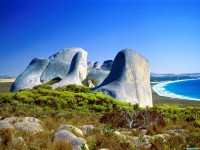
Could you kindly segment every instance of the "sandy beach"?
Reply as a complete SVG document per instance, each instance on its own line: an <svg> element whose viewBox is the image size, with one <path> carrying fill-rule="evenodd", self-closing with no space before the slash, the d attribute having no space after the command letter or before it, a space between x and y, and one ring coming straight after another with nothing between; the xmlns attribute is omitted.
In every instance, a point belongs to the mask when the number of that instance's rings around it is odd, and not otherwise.
<svg viewBox="0 0 200 150"><path fill-rule="evenodd" d="M16 78L4 79L0 78L0 82L13 82L17 79Z"/></svg>

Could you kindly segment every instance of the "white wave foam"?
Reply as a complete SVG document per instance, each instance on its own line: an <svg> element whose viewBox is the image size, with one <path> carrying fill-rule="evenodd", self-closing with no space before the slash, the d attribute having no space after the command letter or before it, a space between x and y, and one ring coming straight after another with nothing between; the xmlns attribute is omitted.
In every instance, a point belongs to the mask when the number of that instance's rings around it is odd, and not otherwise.
<svg viewBox="0 0 200 150"><path fill-rule="evenodd" d="M193 100L197 100L199 101L200 99L189 97L181 95L179 95L168 91L163 87L166 86L168 84L176 82L180 82L190 80L198 80L196 79L187 79L185 80L179 80L173 81L161 82L157 84L152 87L153 89L158 95L166 97L169 97L173 99L174 98L182 99Z"/></svg>

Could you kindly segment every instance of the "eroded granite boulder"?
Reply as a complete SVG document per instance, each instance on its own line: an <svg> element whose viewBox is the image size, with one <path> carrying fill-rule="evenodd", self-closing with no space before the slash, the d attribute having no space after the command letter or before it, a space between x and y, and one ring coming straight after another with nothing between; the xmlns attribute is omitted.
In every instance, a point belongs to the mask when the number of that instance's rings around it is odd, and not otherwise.
<svg viewBox="0 0 200 150"><path fill-rule="evenodd" d="M54 89L58 87L60 87L71 84L82 85L82 81L86 78L87 72L87 52L83 51L81 52L77 52L73 58L72 61L69 72L61 81L51 86L54 88Z"/></svg>
<svg viewBox="0 0 200 150"><path fill-rule="evenodd" d="M43 73L42 72L41 79L44 83L49 81L57 77L61 78L61 79L65 78L68 74L71 64L72 60L77 53L77 52L81 52L84 58L87 59L87 52L85 51L81 48L66 48L49 57L50 61L50 62L44 72Z"/></svg>
<svg viewBox="0 0 200 150"><path fill-rule="evenodd" d="M20 74L12 85L10 91L12 92L16 92L22 89L32 89L34 86L42 84L40 77L43 72L46 68L49 63L49 59L44 59L34 58L30 63L23 73Z"/></svg>
<svg viewBox="0 0 200 150"><path fill-rule="evenodd" d="M104 61L101 67L102 70L112 71L111 70L113 62L113 60L107 60L105 61Z"/></svg>
<svg viewBox="0 0 200 150"><path fill-rule="evenodd" d="M113 97L122 101L130 102L130 103L134 104L138 103L141 107L148 106L152 106L152 96L150 84L150 66L147 60L142 56L136 52L130 49L124 49L118 53L114 60L111 71L105 80L99 86L94 88L93 92L100 91Z"/></svg>
<svg viewBox="0 0 200 150"><path fill-rule="evenodd" d="M87 76L87 78L90 78L95 80L97 85L97 86L101 84L103 82L110 72L113 62L112 60L108 60L104 61L101 67L102 68L98 67L98 69L95 67L93 67L92 71L91 69Z"/></svg>

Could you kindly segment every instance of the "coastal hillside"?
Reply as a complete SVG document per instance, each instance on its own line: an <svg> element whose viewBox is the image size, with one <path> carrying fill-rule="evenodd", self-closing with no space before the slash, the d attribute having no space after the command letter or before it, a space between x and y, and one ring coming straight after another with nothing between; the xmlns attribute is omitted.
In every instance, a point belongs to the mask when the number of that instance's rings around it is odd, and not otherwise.
<svg viewBox="0 0 200 150"><path fill-rule="evenodd" d="M0 112L1 116L0 123L0 149L6 149L10 148L17 149L45 149L49 150L54 149L58 150L87 149L93 150L106 149L114 150L118 149L122 150L141 150L162 149L166 150L171 149L184 149L188 147L200 147L199 137L200 131L200 111L199 107L192 107L180 108L176 106L162 105L151 107L142 108L137 105L119 101L101 93L92 93L90 88L84 86L70 85L52 90L51 85L57 81L53 81L42 85L36 86L31 90L24 90L14 93L0 93L0 100L1 107Z"/></svg>

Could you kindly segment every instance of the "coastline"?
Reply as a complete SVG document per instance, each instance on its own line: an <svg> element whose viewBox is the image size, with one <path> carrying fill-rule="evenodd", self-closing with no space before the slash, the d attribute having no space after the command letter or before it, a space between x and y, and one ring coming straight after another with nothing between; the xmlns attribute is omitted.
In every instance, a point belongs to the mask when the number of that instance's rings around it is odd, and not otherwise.
<svg viewBox="0 0 200 150"><path fill-rule="evenodd" d="M185 107L192 106L196 107L197 105L199 108L200 104L200 101L189 100L185 100L175 99L177 98L172 99L168 97L159 96L154 90L152 90L152 94L153 104L154 106L159 105L164 105L162 104L171 105L175 105L183 108ZM0 93L8 93L10 90L10 88L13 82L0 82Z"/></svg>
<svg viewBox="0 0 200 150"><path fill-rule="evenodd" d="M199 80L199 78L195 79L190 79L178 80L172 81L160 82L152 86L152 90L158 95L163 97L167 97L172 99L176 99L187 100L200 101L200 99L189 97L181 95L176 94L172 92L167 91L164 87L165 86L169 84L177 82L181 82L191 80Z"/></svg>
<svg viewBox="0 0 200 150"><path fill-rule="evenodd" d="M12 78L6 79L0 78L0 82L5 82L3 83L8 82L13 82L17 79L16 78Z"/></svg>

